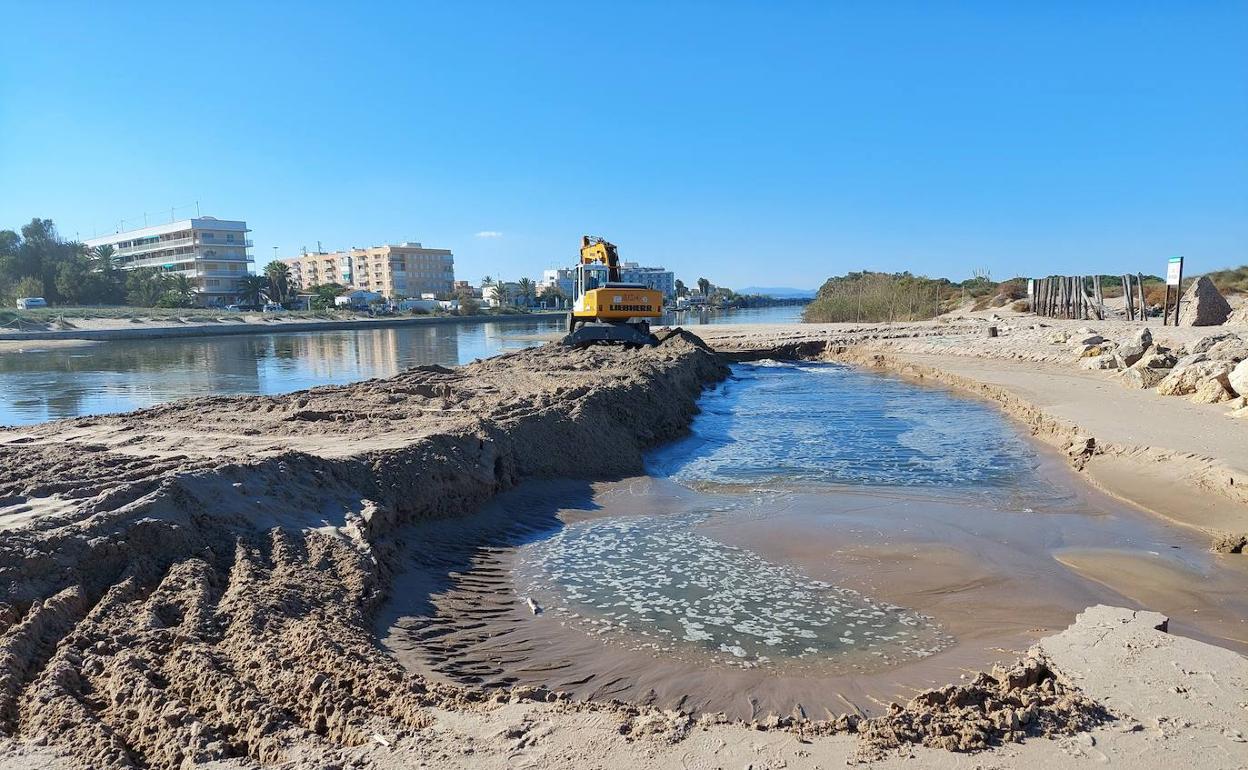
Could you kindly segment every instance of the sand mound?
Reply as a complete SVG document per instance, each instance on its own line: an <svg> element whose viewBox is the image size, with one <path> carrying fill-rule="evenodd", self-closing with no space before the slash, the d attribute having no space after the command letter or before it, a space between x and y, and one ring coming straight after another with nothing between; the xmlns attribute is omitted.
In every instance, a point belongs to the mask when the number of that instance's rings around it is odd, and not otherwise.
<svg viewBox="0 0 1248 770"><path fill-rule="evenodd" d="M79 766L97 768L170 767L222 759L323 768L340 762L342 750L386 736L401 737L426 726L428 706L467 709L486 706L481 692L434 685L409 675L374 643L368 616L387 589L399 527L417 518L460 515L526 476L600 477L639 472L644 448L686 431L702 387L725 376L725 367L696 338L677 332L655 348L634 352L602 347L579 351L552 346L523 351L455 370L424 366L393 378L273 397L195 399L125 415L67 421L0 436L0 525L9 528L0 547L0 737L49 744ZM5 523L20 510L20 523Z"/></svg>

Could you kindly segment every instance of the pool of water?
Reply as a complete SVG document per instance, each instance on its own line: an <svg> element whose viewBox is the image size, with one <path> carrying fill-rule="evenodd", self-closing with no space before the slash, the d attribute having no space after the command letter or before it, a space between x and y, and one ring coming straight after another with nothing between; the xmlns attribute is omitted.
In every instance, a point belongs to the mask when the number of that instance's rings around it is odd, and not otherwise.
<svg viewBox="0 0 1248 770"><path fill-rule="evenodd" d="M0 352L0 425L29 424L82 415L126 411L187 397L223 394L277 394L317 386L390 376L412 366L428 364L457 365L518 348L541 344L566 327L561 316L469 324L443 324L367 329L102 342L72 347L42 347L32 341L20 351ZM702 324L798 322L800 305L702 313L684 313L664 319L667 323L694 326Z"/></svg>
<svg viewBox="0 0 1248 770"><path fill-rule="evenodd" d="M425 523L409 534L411 571L398 580L377 627L384 644L415 670L473 684L542 684L588 699L615 698L754 718L761 714L862 712L1018 656L1041 637L1066 627L1085 607L1099 603L1154 609L1172 617L1171 630L1241 650L1248 646L1248 601L1242 590L1248 569L1209 553L1204 536L1166 523L1091 489L1055 454L1033 442L990 405L939 389L832 364L763 362L733 365L732 378L703 396L689 436L648 453L646 476L607 482L528 481L465 520Z"/></svg>

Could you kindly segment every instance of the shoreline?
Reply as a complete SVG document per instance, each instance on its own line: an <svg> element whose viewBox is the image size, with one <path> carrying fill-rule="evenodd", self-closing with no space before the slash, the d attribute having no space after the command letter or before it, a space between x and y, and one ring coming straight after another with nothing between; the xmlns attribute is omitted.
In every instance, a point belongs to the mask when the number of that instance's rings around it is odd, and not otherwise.
<svg viewBox="0 0 1248 770"><path fill-rule="evenodd" d="M0 681L0 766L170 767L214 761L309 768L349 763L386 770L428 762L450 767L542 767L668 768L693 758L717 764L815 767L872 759L887 767L962 767L968 758L948 750L988 749L969 761L1066 768L1101 754L1134 769L1163 757L1178 767L1212 745L1241 764L1248 759L1233 698L1248 685L1248 661L1227 649L1164 633L1161 615L1103 607L1086 609L1069 629L1041 641L1030 664L925 693L875 720L810 721L778 715L749 724L621 703L578 703L540 686L487 691L437 683L408 673L378 645L373 618L395 586L410 522L444 518L449 525L526 478L612 479L639 472L643 449L687 432L703 388L727 375L722 360L692 334L675 332L659 347L640 350L531 348L460 367L421 366L389 378L273 396L203 397L124 414L83 417L0 432L0 654L10 675Z"/></svg>
<svg viewBox="0 0 1248 770"><path fill-rule="evenodd" d="M272 321L264 323L247 322L228 325L221 322L180 324L164 322L158 325L135 328L124 327L16 332L0 331L0 341L92 340L97 341L225 336L243 334L289 333L311 331L325 331L447 324L470 324L556 318L565 316L567 311L543 311L514 315L432 316L367 318L348 320L307 320L285 321L275 316Z"/></svg>
<svg viewBox="0 0 1248 770"><path fill-rule="evenodd" d="M1225 409L1216 405L1193 405L1183 398L1158 396L1150 391L1126 389L1091 372L1058 366L1042 349L1035 359L940 352L920 343L936 329L935 325L875 326L830 324L786 331L778 338L774 327L736 327L731 335L712 331L706 335L709 345L736 360L768 356L830 361L891 373L918 383L937 383L959 393L991 403L1033 436L1062 453L1072 468L1097 489L1173 523L1206 533L1217 551L1237 554L1248 534L1248 437L1241 421L1226 421ZM976 344L991 343L975 334L983 328L972 324L963 334ZM1221 328L1185 329L1187 335L1221 332ZM1067 324L1073 328L1089 323L1081 321ZM1199 437L1192 441L1179 432Z"/></svg>

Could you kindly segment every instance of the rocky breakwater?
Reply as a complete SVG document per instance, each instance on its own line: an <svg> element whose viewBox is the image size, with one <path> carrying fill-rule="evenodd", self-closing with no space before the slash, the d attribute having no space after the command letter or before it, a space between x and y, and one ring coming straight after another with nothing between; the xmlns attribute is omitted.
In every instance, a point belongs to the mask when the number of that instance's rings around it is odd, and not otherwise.
<svg viewBox="0 0 1248 770"><path fill-rule="evenodd" d="M230 759L239 766L342 767L353 747L393 741L428 726L430 707L471 710L490 696L414 678L380 650L370 632L370 613L387 590L404 524L418 518L461 515L528 476L605 477L640 472L643 449L686 432L702 388L728 374L720 360L695 337L676 330L654 348L569 350L553 344L457 368L420 367L391 378L270 397L217 397L189 400L129 414L84 418L0 433L0 754L36 744L81 768L172 768Z"/></svg>
<svg viewBox="0 0 1248 770"><path fill-rule="evenodd" d="M1051 337L1050 343L1071 345L1076 348L1080 367L1087 369L1112 371L1124 386L1141 389L1154 389L1158 395L1187 397L1195 404L1228 404L1231 416L1243 418L1248 416L1248 340L1232 332L1223 332L1202 337L1173 350L1155 341L1151 331L1145 327L1135 331L1132 336L1115 341L1107 340L1088 327L1074 333L1060 332Z"/></svg>

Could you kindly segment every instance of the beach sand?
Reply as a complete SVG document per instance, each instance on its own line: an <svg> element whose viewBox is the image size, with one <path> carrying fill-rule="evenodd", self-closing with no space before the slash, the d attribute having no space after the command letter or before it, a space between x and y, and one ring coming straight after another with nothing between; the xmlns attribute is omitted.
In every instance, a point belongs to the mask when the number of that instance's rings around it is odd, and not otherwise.
<svg viewBox="0 0 1248 770"><path fill-rule="evenodd" d="M0 521L7 522L0 563L0 768L33 767L474 767L826 767L865 759L886 767L1081 767L1109 760L1123 767L1186 766L1235 767L1248 764L1244 732L1248 663L1235 651L1165 631L1163 616L1097 604L1100 596L1150 597L1182 607L1190 577L1139 558L1072 548L1057 555L1085 587L1045 609L1045 597L1032 597L1038 622L1024 630L1010 612L999 566L966 564L965 552L862 537L843 540L847 580L917 601L924 581L904 577L917 560L957 628L1020 640L1052 630L1081 602L1091 604L1068 629L1039 640L1027 664L984 679L969 671L900 707L881 706L876 719L807 720L759 712L751 724L637 703L582 702L534 685L485 689L405 669L387 622L414 615L410 606L387 609L389 599L426 596L469 634L480 618L530 611L504 599L501 550L477 549L465 517L526 479L559 479L573 500L592 500L592 482L636 476L644 449L687 431L700 391L726 375L722 362L691 336L677 335L653 350L526 350L460 368L420 367L393 378L280 396L195 399L124 415L83 418L0 433ZM935 380L934 365L903 361L910 354L982 364L974 353L946 355L928 345L961 350L956 323L929 327L850 330L730 331L715 344L745 355L831 355ZM1143 428L1129 442L1108 432L1094 437L1100 453L1147 470L1186 457L1211 505L1234 498L1217 476L1247 466L1231 440L1196 451ZM1067 451L1087 427L1030 400L1046 393L1043 370L1035 367L1021 383L991 383L984 396L1033 427L1074 469L1114 492L1089 470L1097 458ZM467 548L439 550L441 575L409 570L420 529L433 520ZM1120 494L1190 528L1193 538L1239 525L1233 509L1196 521L1138 493ZM511 525L517 533L551 524L562 509L549 503ZM800 565L808 557L777 533L771 554ZM1179 617L1196 634L1235 642L1243 636ZM507 678L511 647L503 636L494 666ZM970 374L950 374L943 383L972 392ZM978 321L965 323L965 349L976 349ZM975 592L999 598L976 618ZM1213 405L1200 414L1242 431ZM694 676L682 690L712 689ZM860 702L886 699L864 690Z"/></svg>

